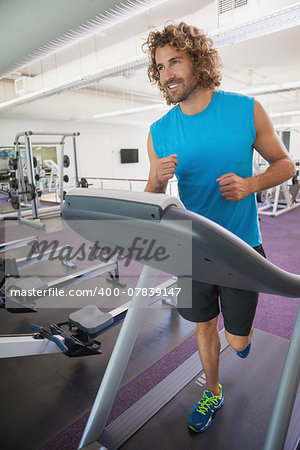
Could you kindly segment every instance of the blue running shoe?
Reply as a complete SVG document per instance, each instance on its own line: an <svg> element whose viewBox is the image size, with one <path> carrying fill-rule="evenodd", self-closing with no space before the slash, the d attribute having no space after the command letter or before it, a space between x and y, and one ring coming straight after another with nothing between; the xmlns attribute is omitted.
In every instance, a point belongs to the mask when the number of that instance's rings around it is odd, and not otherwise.
<svg viewBox="0 0 300 450"><path fill-rule="evenodd" d="M192 409L189 416L189 423L188 425L190 429L196 432L201 432L205 430L210 426L212 419L213 413L220 408L224 404L223 387L219 384L220 392L220 396L215 396L211 391L205 390L202 397L201 401L196 404Z"/></svg>
<svg viewBox="0 0 300 450"><path fill-rule="evenodd" d="M241 358L243 359L247 357L249 354L251 347L251 340L247 347L243 350L242 351L238 351L234 350L237 355Z"/></svg>

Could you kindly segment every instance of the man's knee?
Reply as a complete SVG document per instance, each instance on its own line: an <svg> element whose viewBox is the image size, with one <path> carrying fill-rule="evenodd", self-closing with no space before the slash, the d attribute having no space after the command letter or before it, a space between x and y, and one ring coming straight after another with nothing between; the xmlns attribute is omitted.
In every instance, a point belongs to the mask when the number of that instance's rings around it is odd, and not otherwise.
<svg viewBox="0 0 300 450"><path fill-rule="evenodd" d="M246 336L242 336L234 335L230 333L225 330L225 333L227 341L233 350L239 351L243 351L247 346L249 344L250 336L251 335Z"/></svg>
<svg viewBox="0 0 300 450"><path fill-rule="evenodd" d="M205 322L198 322L197 325L197 332L198 336L205 335L206 335L217 330L218 317L217 317Z"/></svg>

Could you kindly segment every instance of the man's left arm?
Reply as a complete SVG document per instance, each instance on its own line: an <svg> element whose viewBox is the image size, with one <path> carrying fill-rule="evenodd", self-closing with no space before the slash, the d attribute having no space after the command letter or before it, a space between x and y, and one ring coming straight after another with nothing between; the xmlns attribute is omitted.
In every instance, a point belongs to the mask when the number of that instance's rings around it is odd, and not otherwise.
<svg viewBox="0 0 300 450"><path fill-rule="evenodd" d="M246 178L242 178L235 174L231 173L223 175L216 180L219 182L221 194L229 201L238 201L250 194L276 186L280 184L294 176L296 172L295 164L289 155L283 143L275 131L273 124L267 113L259 102L255 101L254 110L254 121L256 132L256 138L253 146L257 151L269 164L268 168L262 173Z"/></svg>

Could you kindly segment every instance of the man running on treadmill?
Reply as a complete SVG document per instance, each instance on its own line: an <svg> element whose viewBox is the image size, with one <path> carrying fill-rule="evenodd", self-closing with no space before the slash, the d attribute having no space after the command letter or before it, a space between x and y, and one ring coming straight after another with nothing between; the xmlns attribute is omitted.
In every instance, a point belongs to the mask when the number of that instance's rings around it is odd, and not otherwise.
<svg viewBox="0 0 300 450"><path fill-rule="evenodd" d="M199 28L182 23L169 25L160 31L151 31L144 46L150 58L148 73L150 81L157 84L168 105L175 105L167 114L151 125L148 137L148 153L150 161L149 177L145 191L165 194L168 181L176 174L180 198L186 208L214 221L238 236L264 256L259 226L255 193L283 183L295 174L295 166L278 136L268 115L260 103L253 98L220 90L221 78L221 61L212 41ZM184 296L188 291L184 279L180 281L182 289L178 301L178 311L185 318L196 323L197 343L207 382L207 387L202 398L192 409L189 416L189 427L196 432L202 432L210 425L213 413L224 404L224 395L218 372L219 364L220 341L217 324L221 307L227 341L239 357L246 358L250 351L254 317L259 293L196 282L192 283L192 307L186 307ZM252 170L253 148L270 164L265 172L254 176Z"/></svg>

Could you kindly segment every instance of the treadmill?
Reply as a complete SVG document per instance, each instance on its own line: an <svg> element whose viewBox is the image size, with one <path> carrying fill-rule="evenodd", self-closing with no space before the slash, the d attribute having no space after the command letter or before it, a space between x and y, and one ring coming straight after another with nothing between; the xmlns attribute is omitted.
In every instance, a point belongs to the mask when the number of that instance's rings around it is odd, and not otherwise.
<svg viewBox="0 0 300 450"><path fill-rule="evenodd" d="M62 215L71 228L89 240L99 242L100 246L118 250L122 257L140 261L144 266L124 322L101 384L78 448L83 448L96 441L110 450L116 448L176 448L234 449L295 450L299 444L300 403L298 390L300 371L300 306L290 342L279 337L257 330L253 338L253 349L246 361L239 360L225 342L224 331L221 332L220 376L225 392L225 405L217 414L210 428L200 435L190 432L185 424L190 410L199 399L201 393L198 380L203 378L199 357L196 353L106 428L106 423L148 304L148 295L142 295L153 287L160 271L181 277L232 287L288 297L300 297L300 276L284 271L265 259L243 241L222 227L206 218L186 210L178 199L167 195L138 192L74 189L67 194ZM141 244L152 245L152 254L141 248Z"/></svg>

